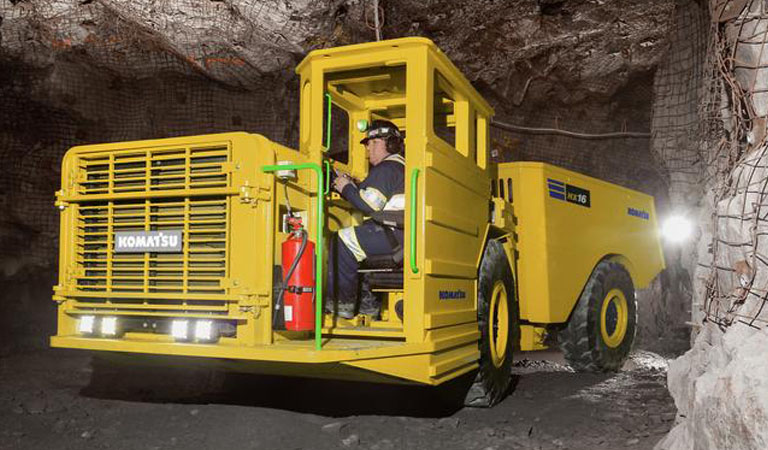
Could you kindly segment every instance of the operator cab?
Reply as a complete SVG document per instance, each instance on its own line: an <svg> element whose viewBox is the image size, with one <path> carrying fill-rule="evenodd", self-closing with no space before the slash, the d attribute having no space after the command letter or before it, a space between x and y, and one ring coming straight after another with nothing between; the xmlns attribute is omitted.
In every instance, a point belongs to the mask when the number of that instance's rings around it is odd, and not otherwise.
<svg viewBox="0 0 768 450"><path fill-rule="evenodd" d="M406 126L406 64L393 65L379 64L374 66L349 70L330 71L325 74L323 102L323 154L324 160L331 168L329 173L333 178L336 169L349 173L358 181L363 180L368 174L370 167L367 159L365 145L360 143L367 126L377 120L387 120L397 125L403 135L407 137ZM382 322L402 323L403 314L402 304L403 282L403 247L399 245L392 254L370 256L363 261L358 271L361 283L357 297L376 296L375 302L381 303L381 316L372 318L362 317L361 322L368 325L372 319ZM358 225L368 218L383 226L393 226L402 230L404 226L404 210L394 214L381 212L374 213L371 217L365 217L334 191L330 191L328 206L328 231L333 232L350 225Z"/></svg>
<svg viewBox="0 0 768 450"><path fill-rule="evenodd" d="M391 41L312 51L296 69L301 78L300 150L311 160L322 162L326 174L332 176L335 169L348 173L357 180L365 179L370 170L363 139L366 124L385 119L395 124L405 137L405 212L396 222L404 231L402 254L368 258L359 269L360 279L381 301L381 318L358 317L351 321L354 326L383 326L401 329L408 328L410 319L418 327L424 314L446 309L474 314L476 266L464 264L481 252L488 215L488 196L490 189L490 168L487 163L488 143L488 122L493 111L456 68L430 40L419 38L407 38ZM367 219L331 188L326 180L326 239L339 229L360 224ZM434 304L430 297L438 299L447 292L455 299L450 305ZM326 323L349 325L339 318L326 316Z"/></svg>

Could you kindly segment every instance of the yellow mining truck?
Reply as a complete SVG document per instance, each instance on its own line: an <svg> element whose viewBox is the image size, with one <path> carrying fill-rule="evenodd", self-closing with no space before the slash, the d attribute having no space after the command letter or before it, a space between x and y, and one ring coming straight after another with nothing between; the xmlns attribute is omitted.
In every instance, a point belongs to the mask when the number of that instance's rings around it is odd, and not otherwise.
<svg viewBox="0 0 768 450"><path fill-rule="evenodd" d="M50 344L55 347L119 352L147 359L171 355L217 363L235 371L437 385L461 376L474 377L465 400L470 405L491 405L503 398L509 387L513 350L538 350L559 341L569 363L581 370L617 370L632 347L636 323L635 287L645 287L664 266L652 197L544 163L527 162L496 164L489 160L489 123L494 111L431 40L409 38L312 51L296 69L300 77L300 141L298 150L281 146L259 135L242 132L74 147L65 155L57 204L61 211L60 274L53 298L58 305L58 329ZM328 240L332 232L366 219L328 186L330 173L337 168L363 180L369 169L359 124L377 119L393 121L405 134L404 262L399 266L366 271L372 292L382 300L381 315L344 319L325 312L321 304ZM290 237L286 217L301 217L314 246L313 329L293 332L275 325L275 306L283 286L280 245Z"/></svg>

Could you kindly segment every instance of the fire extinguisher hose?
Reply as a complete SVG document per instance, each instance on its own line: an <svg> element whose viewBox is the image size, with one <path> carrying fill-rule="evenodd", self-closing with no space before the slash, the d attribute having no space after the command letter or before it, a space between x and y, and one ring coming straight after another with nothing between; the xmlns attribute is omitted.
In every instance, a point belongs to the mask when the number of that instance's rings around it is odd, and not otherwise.
<svg viewBox="0 0 768 450"><path fill-rule="evenodd" d="M278 293L278 297L275 301L275 306L273 312L273 328L277 323L278 314L283 305L283 298L285 290L288 288L287 284L299 263L307 246L308 238L307 232L302 228L300 231L302 239L299 249L286 275L285 275Z"/></svg>

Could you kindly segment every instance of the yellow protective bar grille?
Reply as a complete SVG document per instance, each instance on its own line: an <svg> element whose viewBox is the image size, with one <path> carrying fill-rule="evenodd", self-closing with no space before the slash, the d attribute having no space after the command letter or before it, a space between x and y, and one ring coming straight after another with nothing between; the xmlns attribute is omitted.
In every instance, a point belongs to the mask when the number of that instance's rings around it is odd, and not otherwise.
<svg viewBox="0 0 768 450"><path fill-rule="evenodd" d="M216 194L217 189L230 187L230 172L228 168L232 153L227 145L215 146L153 149L127 152L107 152L80 156L77 192L81 199L77 205L77 221L75 263L76 272L71 289L75 290L76 307L107 308L129 311L144 309L160 311L205 311L226 313L229 297L225 280L229 277L228 254L230 211L228 194ZM182 231L182 251L177 253L115 253L115 232ZM151 195L164 190L164 196Z"/></svg>
<svg viewBox="0 0 768 450"><path fill-rule="evenodd" d="M227 187L228 177L221 165L229 160L229 151L227 146L210 146L212 147L147 150L122 153L106 153L80 157L81 176L78 182L78 195L98 194L117 194L174 190Z"/></svg>

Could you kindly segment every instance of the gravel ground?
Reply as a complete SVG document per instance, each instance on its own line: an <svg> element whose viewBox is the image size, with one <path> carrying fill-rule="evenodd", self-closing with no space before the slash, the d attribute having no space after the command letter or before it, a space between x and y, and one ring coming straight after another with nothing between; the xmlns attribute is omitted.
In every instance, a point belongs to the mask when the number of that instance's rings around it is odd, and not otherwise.
<svg viewBox="0 0 768 450"><path fill-rule="evenodd" d="M516 363L514 390L506 400L492 409L461 408L436 401L434 389L256 376L227 377L223 383L218 376L190 384L169 374L161 381L155 374L113 375L91 382L92 368L90 355L82 351L49 350L1 357L0 368L0 449L199 449L410 449L650 449L674 425L676 407L665 389L666 363L662 357L646 352L635 353L622 372L614 374L574 374L556 353L523 354ZM189 387L196 384L208 388L202 395Z"/></svg>

